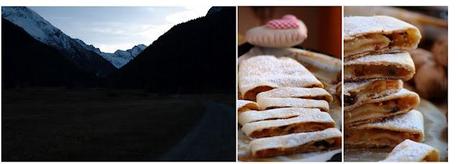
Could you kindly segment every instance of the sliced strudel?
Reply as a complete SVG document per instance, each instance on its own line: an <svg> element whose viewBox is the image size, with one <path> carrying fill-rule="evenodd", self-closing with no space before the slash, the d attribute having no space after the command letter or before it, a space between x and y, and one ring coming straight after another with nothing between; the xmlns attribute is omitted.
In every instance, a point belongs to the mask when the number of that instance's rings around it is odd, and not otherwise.
<svg viewBox="0 0 460 164"><path fill-rule="evenodd" d="M333 100L332 95L328 93L325 89L321 88L305 88L285 87L281 87L279 88L273 89L269 91L259 93L256 97L259 102L260 99L267 98L300 98L305 99L324 100L330 102Z"/></svg>
<svg viewBox="0 0 460 164"><path fill-rule="evenodd" d="M244 100L237 100L237 105L238 113L239 113L252 110L259 110L259 107L257 103L252 101Z"/></svg>
<svg viewBox="0 0 460 164"><path fill-rule="evenodd" d="M379 97L383 97L397 92L403 87L403 81L399 80L380 80L374 79L372 80L367 80L355 82L348 82L343 84L344 90L344 102L345 106L350 106L354 104L359 101L364 101L368 99L374 99Z"/></svg>
<svg viewBox="0 0 460 164"><path fill-rule="evenodd" d="M406 89L400 89L397 93L391 94L387 96L355 103L354 105L345 107L344 110L345 126L351 126L366 123L379 121L389 117L404 113L406 113L414 108L419 104L420 100L418 94L414 92L410 91Z"/></svg>
<svg viewBox="0 0 460 164"><path fill-rule="evenodd" d="M402 142L393 149L392 151L383 162L429 162L438 161L440 160L439 151L435 148L429 145L412 141L408 139L406 139L406 140Z"/></svg>
<svg viewBox="0 0 460 164"><path fill-rule="evenodd" d="M341 133L338 129L334 128L330 128L320 131L311 132L303 133L295 133L287 135L273 137L263 138L252 140L249 144L252 156L258 158L270 157L282 155L286 155L302 153L328 150L339 149L341 146Z"/></svg>
<svg viewBox="0 0 460 164"><path fill-rule="evenodd" d="M360 125L352 127L346 127L345 132L345 143L348 147L371 148L392 148L406 139L411 139L411 140L419 142L424 140L424 132L423 117L421 113L417 110L413 110L405 114L400 115L378 122Z"/></svg>
<svg viewBox="0 0 460 164"><path fill-rule="evenodd" d="M415 67L412 59L409 53L405 52L401 52L397 53L392 53L375 55L371 55L358 58L348 61L344 63L344 81L356 81L370 79L397 79L408 80L412 78L415 73Z"/></svg>
<svg viewBox="0 0 460 164"><path fill-rule="evenodd" d="M329 109L329 105L327 101L323 100L317 100L298 98L261 98L256 102L259 104L260 108L264 110L276 108L294 107L303 108L318 108L322 111L328 111Z"/></svg>
<svg viewBox="0 0 460 164"><path fill-rule="evenodd" d="M415 49L420 41L421 37L420 31L414 26L398 19L386 16L374 16L368 17L358 16L344 17L344 56L345 60L349 60L369 54L378 54L388 52L394 52L405 51Z"/></svg>
<svg viewBox="0 0 460 164"><path fill-rule="evenodd" d="M277 57L266 55L262 55L258 56L254 56L239 62L239 90L243 98L249 100L255 100L258 93L270 90L274 88L283 87L303 87L307 88L312 87L323 87L323 85L313 74L297 61L291 58L285 57Z"/></svg>
<svg viewBox="0 0 460 164"><path fill-rule="evenodd" d="M248 123L266 120L285 119L287 119L300 116L301 115L310 114L309 110L320 110L316 108L274 108L276 109L257 111L248 111L240 113L238 117L238 122L242 125Z"/></svg>
<svg viewBox="0 0 460 164"><path fill-rule="evenodd" d="M304 110L302 114L298 115L294 114L286 114L290 111L283 111L284 110L290 110L291 113L295 110L285 109L280 110L272 109L274 110L264 111L258 113L262 116L255 116L253 119L247 118L241 121L246 124L243 124L242 131L248 136L253 138L257 138L275 136L284 135L294 133L316 131L334 127L335 126L335 122L327 112L322 112L317 109L312 109ZM282 118L287 116L291 116L292 117ZM296 110L297 114L300 112Z"/></svg>

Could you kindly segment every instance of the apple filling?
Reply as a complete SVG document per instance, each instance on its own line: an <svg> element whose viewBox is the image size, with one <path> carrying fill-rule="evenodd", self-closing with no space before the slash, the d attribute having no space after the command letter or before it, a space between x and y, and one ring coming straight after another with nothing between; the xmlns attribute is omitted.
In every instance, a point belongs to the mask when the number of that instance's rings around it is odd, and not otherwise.
<svg viewBox="0 0 460 164"><path fill-rule="evenodd" d="M350 40L346 40L344 43L344 53L352 55L357 54L365 53L371 51L378 51L383 49L387 49L395 46L404 47L408 46L411 44L407 32L399 32L401 33L383 34L370 34L354 38L354 39Z"/></svg>
<svg viewBox="0 0 460 164"><path fill-rule="evenodd" d="M377 80L373 81L369 84L360 88L355 89L351 90L344 94L344 102L345 106L349 106L355 104L361 97L365 99L372 98L376 98L385 96L387 95L382 92L387 92L390 90L396 90L401 88L401 82L398 80Z"/></svg>
<svg viewBox="0 0 460 164"><path fill-rule="evenodd" d="M333 138L322 140L310 142L296 147L288 148L275 148L260 150L255 152L254 151L252 155L257 158L274 157L272 156L286 155L302 153L311 152L321 151L326 150L330 150L337 149L341 147L341 138L339 137L335 137L337 138Z"/></svg>
<svg viewBox="0 0 460 164"><path fill-rule="evenodd" d="M417 104L417 100L412 97L405 97L401 98L394 99L378 102L365 104L358 107L344 112L345 116L345 123L349 124L350 123L354 124L354 125L363 123L376 121L391 116L407 112L414 106Z"/></svg>
<svg viewBox="0 0 460 164"><path fill-rule="evenodd" d="M256 99L257 94L261 92L269 91L269 90L273 89L273 87L267 86L259 86L250 90L245 93L243 98L247 100L255 101Z"/></svg>
<svg viewBox="0 0 460 164"><path fill-rule="evenodd" d="M322 123L316 122L303 122L299 123L295 123L293 124L276 127L267 128L255 131L247 135L253 138L258 138L276 136L285 135L293 133L309 132L318 131L330 128L332 128L335 126L333 122Z"/></svg>
<svg viewBox="0 0 460 164"><path fill-rule="evenodd" d="M365 64L357 64L353 65L345 66L344 72L345 76L351 77L349 76L360 77L368 78L383 77L394 77L392 78L399 77L403 77L411 73L409 70L402 68L398 68L397 66L391 65L372 65L372 66Z"/></svg>
<svg viewBox="0 0 460 164"><path fill-rule="evenodd" d="M410 139L414 141L421 141L422 137L419 133L407 132L403 132L383 129L369 128L370 129L363 128L365 129L355 128L347 128L345 131L345 144L354 147L378 148L388 147L393 148L394 147L406 139Z"/></svg>
<svg viewBox="0 0 460 164"><path fill-rule="evenodd" d="M372 34L363 36L347 41L345 41L344 46L344 53L347 54L358 54L363 53L369 51L378 50L389 46L391 42L390 38L380 34Z"/></svg>

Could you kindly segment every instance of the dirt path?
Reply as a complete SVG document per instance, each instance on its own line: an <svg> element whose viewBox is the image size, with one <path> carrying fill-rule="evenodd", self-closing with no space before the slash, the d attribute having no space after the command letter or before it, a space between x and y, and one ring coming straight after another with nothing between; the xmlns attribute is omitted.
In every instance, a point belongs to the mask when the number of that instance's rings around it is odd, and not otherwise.
<svg viewBox="0 0 460 164"><path fill-rule="evenodd" d="M163 155L159 160L165 160L182 161L186 160L201 161L234 161L236 155L235 150L235 130L236 126L235 119L235 110L230 106L213 102L203 102L206 109L202 118L192 130L174 147L168 152Z"/></svg>

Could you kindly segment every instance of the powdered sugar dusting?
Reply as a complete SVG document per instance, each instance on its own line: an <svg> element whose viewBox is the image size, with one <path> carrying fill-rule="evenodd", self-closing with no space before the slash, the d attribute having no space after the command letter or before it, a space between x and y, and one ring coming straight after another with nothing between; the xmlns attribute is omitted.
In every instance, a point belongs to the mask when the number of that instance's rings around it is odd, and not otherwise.
<svg viewBox="0 0 460 164"><path fill-rule="evenodd" d="M411 110L411 111L405 114L404 114L387 119L381 122L371 123L359 126L356 128L371 128L386 129L396 131L409 132L413 132L422 134L424 133L423 116L419 111L415 110Z"/></svg>
<svg viewBox="0 0 460 164"><path fill-rule="evenodd" d="M238 119L240 124L243 125L247 123L264 120L273 119L277 119L290 118L299 116L304 115L311 115L314 117L315 114L320 113L320 110L316 108L276 108L278 109L273 109L261 111L249 111L239 114ZM316 118L319 119L321 118Z"/></svg>
<svg viewBox="0 0 460 164"><path fill-rule="evenodd" d="M416 27L410 24L392 17L386 16L375 16L371 17L363 16L354 16L350 17L344 17L344 39L355 37L353 36L360 35L370 33L386 32L397 31L401 31L407 29L419 30Z"/></svg>
<svg viewBox="0 0 460 164"><path fill-rule="evenodd" d="M344 65L347 66L355 64L365 64L370 65L375 64L382 65L386 65L389 63L395 63L405 65L412 68L412 70L415 70L415 67L411 57L409 53L407 52L401 52L397 53L392 53L373 55L369 55L358 58L345 62Z"/></svg>
<svg viewBox="0 0 460 164"><path fill-rule="evenodd" d="M323 100L302 99L300 98L260 98L262 99L258 99L257 103L259 104L261 109L264 109L276 107L291 107L312 108L318 108L322 110L323 111L328 111L329 109L329 105L327 101Z"/></svg>
<svg viewBox="0 0 460 164"><path fill-rule="evenodd" d="M274 89L264 92L262 92L257 95L257 99L266 98L297 98L308 97L314 99L321 97L326 97L323 99L331 103L332 99L332 95L329 94L325 89L321 88L308 88L288 87L281 87L279 88Z"/></svg>
<svg viewBox="0 0 460 164"><path fill-rule="evenodd" d="M250 148L253 153L262 150L274 148L290 148L302 145L310 142L328 139L333 138L339 138L341 137L341 133L338 129L334 128L330 128L321 131L302 133L297 133L281 136L270 137L257 139L251 141L249 145L250 145Z"/></svg>
<svg viewBox="0 0 460 164"><path fill-rule="evenodd" d="M259 86L269 86L274 88L283 87L300 87L319 86L323 86L321 82L309 71L302 65L293 59L285 57L275 58L277 57L266 55L262 55L249 58L240 62L239 69L239 88L244 98L247 92Z"/></svg>
<svg viewBox="0 0 460 164"><path fill-rule="evenodd" d="M422 143L418 143L407 139L406 140L402 142L393 149L392 151L385 160L382 161L387 162L421 162L425 157L431 153L434 153L438 154L438 151L434 148L428 145Z"/></svg>

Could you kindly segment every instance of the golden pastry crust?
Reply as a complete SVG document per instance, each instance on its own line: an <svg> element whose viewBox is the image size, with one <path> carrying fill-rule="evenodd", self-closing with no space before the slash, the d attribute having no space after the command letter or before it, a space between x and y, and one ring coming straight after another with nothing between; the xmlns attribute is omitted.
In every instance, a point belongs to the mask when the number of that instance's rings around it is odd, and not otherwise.
<svg viewBox="0 0 460 164"><path fill-rule="evenodd" d="M400 89L397 93L391 94L387 96L374 99L369 99L364 101L356 102L354 105L348 106L344 108L344 122L346 126L352 126L372 122L380 121L386 118L408 112L414 108L420 103L420 99L417 93L404 89Z"/></svg>
<svg viewBox="0 0 460 164"><path fill-rule="evenodd" d="M363 16L344 17L344 57L346 61L359 57L371 54L378 54L388 52L392 52L405 51L415 49L420 41L421 37L420 31L414 26L398 19L387 16L373 16L369 17Z"/></svg>
<svg viewBox="0 0 460 164"><path fill-rule="evenodd" d="M272 156L286 155L318 151L338 149L341 147L341 133L338 129L334 128L330 128L320 131L311 132L303 133L297 133L281 136L262 138L253 140L249 143L252 156L257 158L274 157Z"/></svg>
<svg viewBox="0 0 460 164"><path fill-rule="evenodd" d="M371 55L358 58L345 62L344 67L344 80L349 82L350 81L357 81L371 79L397 79L408 80L412 78L415 73L415 67L413 62L409 53L405 52L398 53L387 54Z"/></svg>
<svg viewBox="0 0 460 164"><path fill-rule="evenodd" d="M381 162L435 162L440 160L440 158L439 151L435 148L429 145L412 141L413 140L406 139L395 147L387 157Z"/></svg>
<svg viewBox="0 0 460 164"><path fill-rule="evenodd" d="M356 147L363 148L373 148L377 147L380 148L387 147L392 148L401 142L406 139L410 139L419 142L424 140L424 133L423 116L418 110L413 110L408 113L396 116L379 122L364 124L359 125L351 127L346 127L345 132L345 143L347 147L356 148Z"/></svg>
<svg viewBox="0 0 460 164"><path fill-rule="evenodd" d="M311 72L298 62L291 58L285 57L276 57L268 55L261 55L257 56L254 56L239 62L239 74L238 78L239 82L239 90L243 98L247 100L255 100L258 93L270 90L274 88L283 87L303 87L307 88L312 87L323 87L323 85Z"/></svg>

